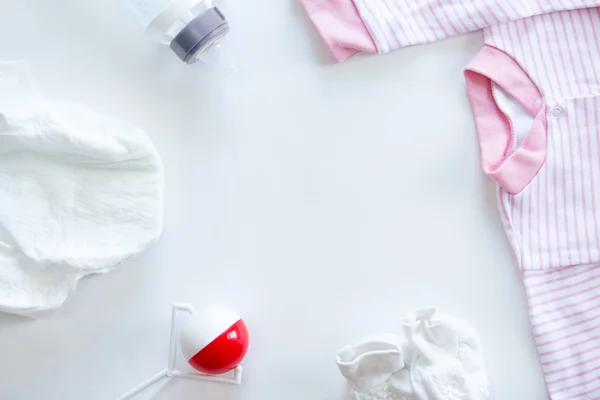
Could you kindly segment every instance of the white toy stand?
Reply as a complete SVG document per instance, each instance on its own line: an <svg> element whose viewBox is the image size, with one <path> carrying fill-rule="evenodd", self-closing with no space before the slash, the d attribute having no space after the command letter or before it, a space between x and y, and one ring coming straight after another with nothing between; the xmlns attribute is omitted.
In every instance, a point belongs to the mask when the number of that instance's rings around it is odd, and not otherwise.
<svg viewBox="0 0 600 400"><path fill-rule="evenodd" d="M240 385L242 380L242 365L238 366L228 374L233 373L231 377L223 375L208 375L195 372L185 372L175 369L176 361L178 350L178 339L177 334L180 330L180 320L178 316L181 312L194 313L193 305L180 303L174 303L172 311L170 341L168 367L158 373L131 390L117 398L117 400L124 400L129 399L138 394L155 383L164 378L181 378L208 381L226 384Z"/></svg>

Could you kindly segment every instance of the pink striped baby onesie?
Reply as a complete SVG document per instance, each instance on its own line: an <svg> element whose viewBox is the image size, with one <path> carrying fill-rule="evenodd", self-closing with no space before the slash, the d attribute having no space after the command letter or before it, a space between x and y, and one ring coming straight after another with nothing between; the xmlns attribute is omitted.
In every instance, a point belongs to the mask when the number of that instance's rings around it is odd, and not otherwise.
<svg viewBox="0 0 600 400"><path fill-rule="evenodd" d="M314 23L335 58L340 62L356 52L383 53L407 46L435 41L470 31L483 29L485 46L465 70L465 76L474 114L484 170L498 185L498 199L501 218L524 277L533 329L550 396L554 400L600 399L600 166L600 7L599 0L301 0Z"/></svg>

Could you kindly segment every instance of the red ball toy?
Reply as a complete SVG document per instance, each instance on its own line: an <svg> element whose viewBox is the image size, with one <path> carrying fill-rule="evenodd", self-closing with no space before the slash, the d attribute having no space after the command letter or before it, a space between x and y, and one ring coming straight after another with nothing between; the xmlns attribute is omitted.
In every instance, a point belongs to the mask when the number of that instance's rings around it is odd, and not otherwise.
<svg viewBox="0 0 600 400"><path fill-rule="evenodd" d="M227 307L217 306L211 306L195 312L190 317L180 333L180 347L183 355L192 367L202 373L213 375L223 374L234 369L239 365L246 354L249 342L249 335L246 325L239 315Z"/></svg>

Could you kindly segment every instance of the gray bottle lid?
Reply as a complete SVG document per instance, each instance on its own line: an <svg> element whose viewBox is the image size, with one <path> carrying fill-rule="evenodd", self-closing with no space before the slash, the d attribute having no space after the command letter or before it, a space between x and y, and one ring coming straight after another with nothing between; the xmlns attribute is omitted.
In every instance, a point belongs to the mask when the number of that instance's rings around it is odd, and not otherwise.
<svg viewBox="0 0 600 400"><path fill-rule="evenodd" d="M229 25L224 16L217 7L213 7L208 9L196 17L185 26L175 37L171 42L170 47L175 54L183 61L190 64L198 60L197 55L205 50L218 39L226 34L229 30Z"/></svg>

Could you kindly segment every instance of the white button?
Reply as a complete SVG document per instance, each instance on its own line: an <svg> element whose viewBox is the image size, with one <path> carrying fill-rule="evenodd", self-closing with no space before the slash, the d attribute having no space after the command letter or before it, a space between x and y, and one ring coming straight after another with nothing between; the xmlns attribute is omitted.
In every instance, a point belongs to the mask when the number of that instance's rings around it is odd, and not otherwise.
<svg viewBox="0 0 600 400"><path fill-rule="evenodd" d="M556 106L552 108L550 113L553 118L557 119L561 118L564 114L564 109L558 106Z"/></svg>

